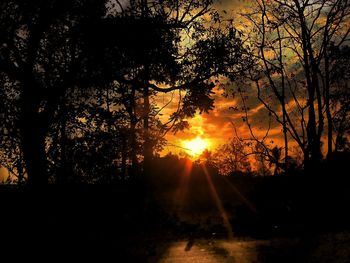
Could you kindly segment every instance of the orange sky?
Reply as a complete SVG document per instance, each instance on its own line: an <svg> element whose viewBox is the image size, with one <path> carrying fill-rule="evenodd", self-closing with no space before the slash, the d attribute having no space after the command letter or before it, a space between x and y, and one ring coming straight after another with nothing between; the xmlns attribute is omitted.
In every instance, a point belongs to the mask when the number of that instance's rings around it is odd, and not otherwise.
<svg viewBox="0 0 350 263"><path fill-rule="evenodd" d="M238 106L236 99L230 98L225 98L221 95L223 91L216 88L214 97L215 99L215 109L209 113L198 114L192 119L187 120L190 124L190 129L174 134L170 132L164 137L168 140L168 144L164 149L163 154L170 152L178 152L182 150L184 140L190 140L199 136L210 141L210 150L213 150L221 144L226 143L228 139L234 135L234 131L232 123L234 123L239 133L243 135L248 135L242 121L242 113L233 111L228 108ZM222 0L220 1L215 1L214 8L221 10L225 10L229 16L236 16L236 12L242 11L242 7L248 4L251 1L237 0ZM178 94L176 93L172 102L162 112L164 115L160 118L165 122L170 114L176 110L178 106ZM159 94L156 100L159 107L161 107L167 103L172 96L169 94ZM257 109L257 114L260 112Z"/></svg>
<svg viewBox="0 0 350 263"><path fill-rule="evenodd" d="M179 147L183 146L183 141L193 139L199 136L205 139L211 140L210 150L215 150L220 144L224 144L231 138L235 136L233 123L240 138L251 138L250 133L246 123L241 120L244 115L242 108L242 104L239 98L231 98L233 97L225 98L222 95L222 90L215 88L215 109L208 114L198 114L192 119L187 120L190 124L190 129L174 134L170 132L165 137L168 141L168 146L166 146L162 154L169 152L178 152L183 150ZM269 116L267 111L262 104L258 101L256 91L254 87L249 87L247 83L243 88L249 91L248 94L247 104L250 123L252 124L253 130L256 137L261 139L265 135L269 122ZM221 10L225 10L225 16L234 19L238 27L245 26L247 21L241 18L239 14L243 12L250 6L253 1L247 0L223 0L219 1L215 1L214 8ZM267 142L268 143L272 142L282 146L282 127L272 119L271 126ZM165 122L170 114L175 111L178 105L176 98L164 110L161 119ZM159 94L157 100L157 104L161 107L168 101L171 96L170 94ZM229 107L238 107L239 111L234 111ZM294 141L290 140L291 147L295 145ZM290 110L293 108L293 103L289 104ZM276 112L281 112L277 105Z"/></svg>
<svg viewBox="0 0 350 263"><path fill-rule="evenodd" d="M238 107L239 109L242 107L239 98L226 97L222 96L223 90L216 87L214 96L215 100L214 105L215 107L209 114L205 113L199 114L198 112L195 117L191 119L187 119L190 125L190 129L179 132L174 135L171 131L164 137L168 140L168 144L164 149L163 154L170 152L178 153L183 145L183 141L194 139L199 136L204 139L208 139L211 145L209 150L215 150L220 144L224 144L231 138L235 136L234 127L235 125L238 135L242 138L246 138L250 137L248 128L242 119L244 115L243 111L230 109L230 107ZM257 101L253 90L249 96L247 105L250 109L249 114L250 121L253 125L255 134L261 138L265 133L268 122L268 114L264 107ZM178 96L175 95L173 100L168 106L164 108L161 118L164 123L171 113L177 110L178 102ZM272 123L272 127L269 134L271 135L268 137L278 143L281 133L281 126ZM170 100L171 96L170 94L160 94L157 98L157 103L160 108Z"/></svg>
<svg viewBox="0 0 350 263"><path fill-rule="evenodd" d="M208 114L197 114L194 118L186 120L190 123L190 129L174 134L170 132L165 136L170 145L166 147L166 151L178 152L177 146L182 147L182 140L190 140L199 136L205 139L209 139L211 143L211 147L215 148L216 146L225 142L232 134L233 130L231 120L235 120L235 112L229 109L230 106L235 106L236 104L235 100L230 99L226 99L222 96L220 91L216 90L215 99L215 109ZM164 109L162 119L165 121L172 112L176 111L178 103L178 98L174 98L173 102L169 106ZM166 102L170 95L162 94L158 96L158 105L162 107L162 100Z"/></svg>

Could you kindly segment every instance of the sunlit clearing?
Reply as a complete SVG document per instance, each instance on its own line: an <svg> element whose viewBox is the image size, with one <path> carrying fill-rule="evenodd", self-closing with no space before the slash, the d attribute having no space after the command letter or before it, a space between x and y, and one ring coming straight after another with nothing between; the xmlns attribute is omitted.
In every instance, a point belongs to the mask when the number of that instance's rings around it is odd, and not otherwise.
<svg viewBox="0 0 350 263"><path fill-rule="evenodd" d="M208 149L210 144L208 140L197 137L197 138L190 140L184 140L183 142L183 146L187 152L189 154L192 156L198 156L203 153L205 149Z"/></svg>

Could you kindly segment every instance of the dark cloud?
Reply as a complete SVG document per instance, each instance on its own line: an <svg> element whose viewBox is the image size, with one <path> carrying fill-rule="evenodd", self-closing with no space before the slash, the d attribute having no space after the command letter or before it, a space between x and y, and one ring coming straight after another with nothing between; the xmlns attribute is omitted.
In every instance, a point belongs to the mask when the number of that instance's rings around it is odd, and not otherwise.
<svg viewBox="0 0 350 263"><path fill-rule="evenodd" d="M214 3L215 7L219 9L228 9L228 10L241 8L250 4L253 1L243 0L215 0Z"/></svg>

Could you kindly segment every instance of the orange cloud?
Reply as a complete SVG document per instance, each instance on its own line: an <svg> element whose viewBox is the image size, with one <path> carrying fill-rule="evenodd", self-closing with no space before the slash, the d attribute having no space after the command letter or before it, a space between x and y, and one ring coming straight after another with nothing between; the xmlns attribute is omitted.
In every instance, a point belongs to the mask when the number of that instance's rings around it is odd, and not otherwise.
<svg viewBox="0 0 350 263"><path fill-rule="evenodd" d="M183 140L191 140L199 136L204 139L210 140L210 150L215 150L218 146L226 143L231 138L235 136L234 127L241 138L250 138L250 133L246 123L242 119L245 115L241 108L242 106L239 100L230 96L224 97L220 88L214 89L215 108L209 113L197 114L194 118L186 120L190 123L190 129L179 132L175 134L169 132L166 136L168 143L163 152L165 154L170 151L175 152L182 151ZM248 113L249 119L257 138L261 138L265 135L268 124L268 111L257 100L255 95L254 97L252 92L249 96L249 103L250 109ZM178 92L173 94L161 94L155 97L155 101L159 108L163 108L161 118L163 122L166 122L171 114L177 110L180 96ZM269 138L275 142L282 142L281 133L281 128L277 122L271 121L271 129L269 133Z"/></svg>

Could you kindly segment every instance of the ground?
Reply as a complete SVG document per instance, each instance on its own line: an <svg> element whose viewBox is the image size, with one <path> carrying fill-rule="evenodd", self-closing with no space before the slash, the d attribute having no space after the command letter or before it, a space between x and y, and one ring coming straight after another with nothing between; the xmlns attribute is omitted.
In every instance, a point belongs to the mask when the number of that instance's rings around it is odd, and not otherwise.
<svg viewBox="0 0 350 263"><path fill-rule="evenodd" d="M283 177L265 178L243 177L224 178L212 176L209 181L205 175L198 174L190 177L155 177L154 184L143 180L139 182L127 182L115 185L84 185L64 187L51 186L46 189L32 189L25 187L0 186L1 214L1 230L0 247L3 252L0 259L11 257L13 263L19 257L50 262L54 259L66 262L74 259L78 262L94 259L95 262L168 263L222 262L233 263L300 263L304 262L317 263L350 263L350 218L347 212L350 197L346 182L325 179L320 183L316 184L314 179L306 180L302 177Z"/></svg>

